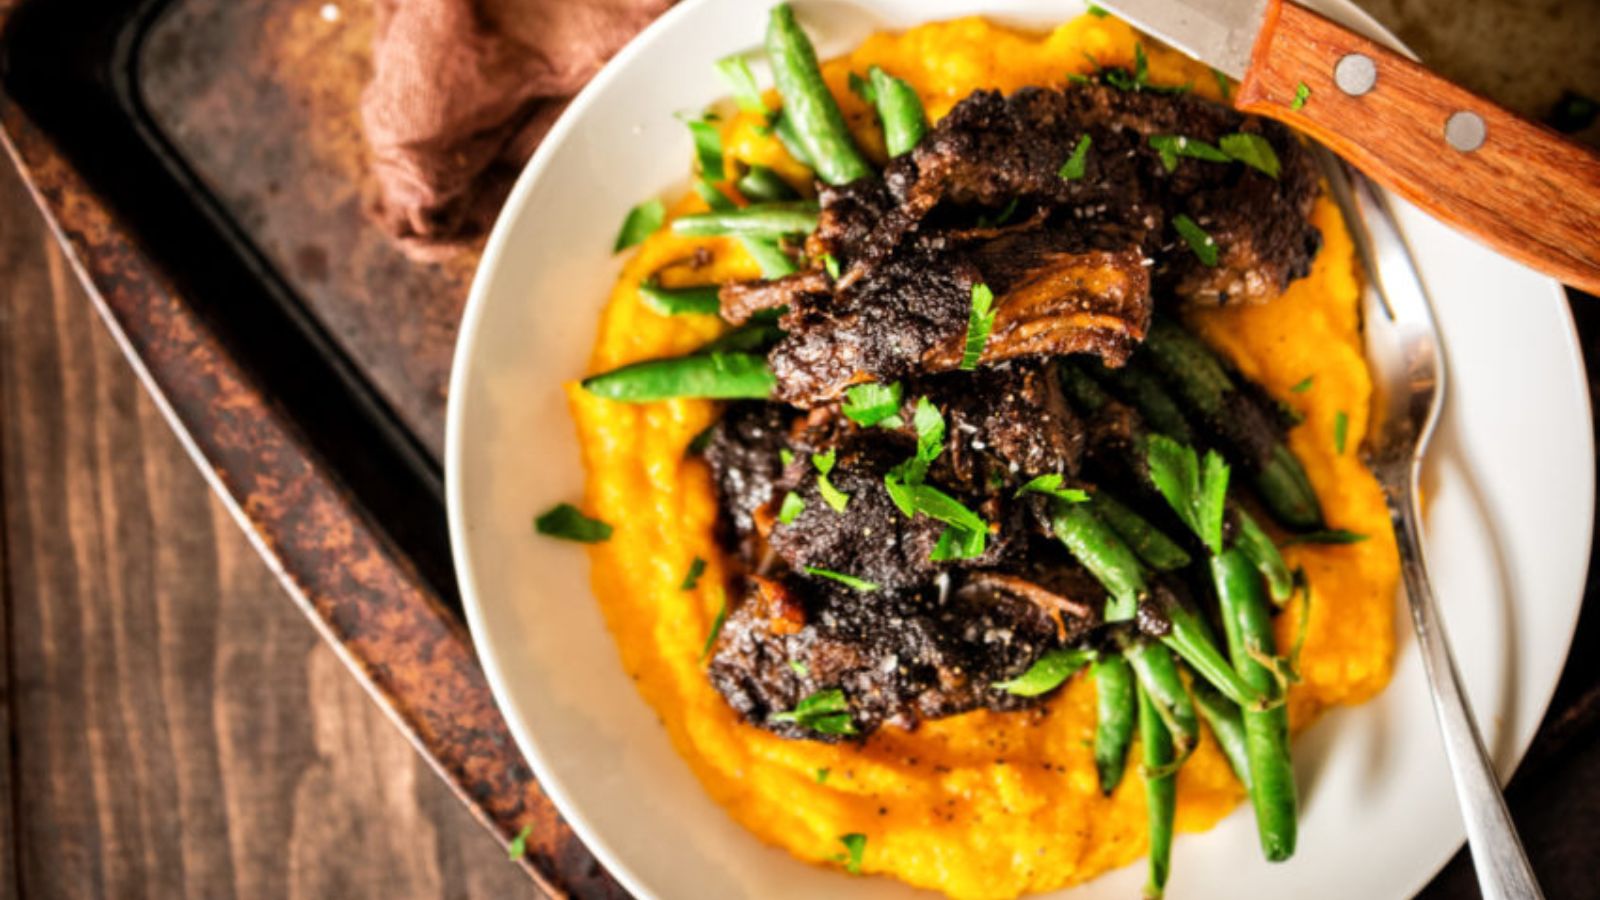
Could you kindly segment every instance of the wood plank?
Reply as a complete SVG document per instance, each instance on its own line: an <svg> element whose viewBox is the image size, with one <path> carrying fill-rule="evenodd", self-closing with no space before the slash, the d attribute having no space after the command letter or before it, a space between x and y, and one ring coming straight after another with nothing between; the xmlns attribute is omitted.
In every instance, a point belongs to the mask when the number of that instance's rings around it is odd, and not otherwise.
<svg viewBox="0 0 1600 900"><path fill-rule="evenodd" d="M295 608L201 477L103 329L9 167L0 176L0 270L6 273L0 348L0 482L3 486L7 638L14 803L16 872L4 882L26 896L192 897L197 898L384 896L532 897L536 890L387 721Z"/></svg>

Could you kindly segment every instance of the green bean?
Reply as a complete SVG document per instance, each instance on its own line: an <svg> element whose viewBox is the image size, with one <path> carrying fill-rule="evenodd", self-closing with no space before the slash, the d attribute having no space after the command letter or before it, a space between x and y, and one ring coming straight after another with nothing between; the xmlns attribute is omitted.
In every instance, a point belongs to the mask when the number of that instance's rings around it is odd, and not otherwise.
<svg viewBox="0 0 1600 900"><path fill-rule="evenodd" d="M764 278L775 279L794 273L797 269L794 263L778 244L776 239L744 235L737 239L758 265ZM695 191L706 203L713 213L733 213L739 210L737 204L712 183L704 179L697 179L693 184Z"/></svg>
<svg viewBox="0 0 1600 900"><path fill-rule="evenodd" d="M714 236L731 235L767 239L776 239L788 235L806 235L817 228L819 212L817 204L805 201L757 204L734 210L717 211L681 216L672 222L673 233L685 236Z"/></svg>
<svg viewBox="0 0 1600 900"><path fill-rule="evenodd" d="M663 288L653 282L647 282L639 285L638 290L641 299L647 307L662 315L678 315L689 314L716 315L720 308L718 296L719 286L711 285L682 288Z"/></svg>
<svg viewBox="0 0 1600 900"><path fill-rule="evenodd" d="M1050 504L1050 522L1055 535L1081 564L1085 566L1111 595L1105 611L1105 620L1111 622L1132 620L1135 616L1139 599L1146 589L1141 565L1131 549L1116 534L1087 504L1065 502L1057 500Z"/></svg>
<svg viewBox="0 0 1600 900"><path fill-rule="evenodd" d="M760 353L764 354L784 336L785 332L770 321L752 321L744 325L730 330L698 350L696 354Z"/></svg>
<svg viewBox="0 0 1600 900"><path fill-rule="evenodd" d="M762 165L752 165L746 173L736 181L736 186L742 196L753 202L777 202L797 199L799 195L783 178L770 168Z"/></svg>
<svg viewBox="0 0 1600 900"><path fill-rule="evenodd" d="M1059 378L1063 387L1072 403L1089 413L1097 413L1112 399L1103 387L1094 380L1078 366L1064 362L1058 366Z"/></svg>
<svg viewBox="0 0 1600 900"><path fill-rule="evenodd" d="M785 2L772 9L766 37L766 46L777 89L782 98L786 118L793 122L799 141L813 161L818 176L829 185L844 185L872 174L872 170L853 143L842 114L823 79L811 41L797 23L792 8Z"/></svg>
<svg viewBox="0 0 1600 900"><path fill-rule="evenodd" d="M1248 788L1250 783L1246 749L1246 741L1240 708L1203 680L1193 683L1193 695L1198 710L1210 729L1219 747L1239 781Z"/></svg>
<svg viewBox="0 0 1600 900"><path fill-rule="evenodd" d="M774 113L772 129L774 134L787 153L796 161L808 168L815 170L816 166L810 154L802 142L792 119L781 111Z"/></svg>
<svg viewBox="0 0 1600 900"><path fill-rule="evenodd" d="M703 353L693 355L640 362L587 378L582 383L585 390L596 396L624 402L641 403L675 398L762 399L769 397L777 383L763 355L743 353Z"/></svg>
<svg viewBox="0 0 1600 900"><path fill-rule="evenodd" d="M1263 705L1268 695L1245 681L1221 653L1203 620L1173 598L1164 604L1164 612L1171 626L1169 631L1161 641L1185 660L1202 679L1213 685L1232 701L1241 705L1257 707Z"/></svg>
<svg viewBox="0 0 1600 900"><path fill-rule="evenodd" d="M1141 773L1145 787L1149 842L1148 879L1143 893L1146 898L1161 898L1168 879L1176 808L1176 768L1181 760L1155 700L1141 684L1137 691L1143 763Z"/></svg>
<svg viewBox="0 0 1600 900"><path fill-rule="evenodd" d="M1134 675L1127 662L1120 653L1102 653L1093 664L1092 673L1096 688L1098 716L1093 748L1099 786L1102 793L1109 796L1122 780L1135 727L1136 711Z"/></svg>
<svg viewBox="0 0 1600 900"><path fill-rule="evenodd" d="M1174 571L1189 566L1192 558L1182 547L1159 530L1147 520L1104 490L1097 490L1094 494L1092 504L1094 510L1134 551L1147 565L1159 571Z"/></svg>
<svg viewBox="0 0 1600 900"><path fill-rule="evenodd" d="M1192 701L1180 675L1177 664L1170 650L1163 643L1133 638L1125 643L1123 650L1140 684L1152 697L1171 736L1180 757L1186 758L1198 743L1198 721Z"/></svg>
<svg viewBox="0 0 1600 900"><path fill-rule="evenodd" d="M1248 466L1254 485L1271 512L1285 524L1300 531L1323 527L1320 506L1302 465L1276 435L1275 415L1238 389L1221 360L1205 343L1170 321L1158 318L1149 329L1145 345L1153 364L1211 430L1227 441Z"/></svg>
<svg viewBox="0 0 1600 900"><path fill-rule="evenodd" d="M1271 861L1284 861L1293 855L1297 838L1297 793L1289 752L1287 708L1280 702L1268 709L1242 708L1250 797L1255 813L1260 841L1265 857ZM1262 661L1270 658L1275 650L1267 599L1259 574L1247 556L1235 547L1212 559L1211 566L1229 647L1236 670L1248 683L1271 698L1280 696L1282 687L1278 675Z"/></svg>
<svg viewBox="0 0 1600 900"><path fill-rule="evenodd" d="M1236 507L1234 511L1238 529L1234 545L1247 556L1267 582L1272 600L1280 606L1287 601L1293 592L1293 577L1278 548L1255 519L1245 510Z"/></svg>
<svg viewBox="0 0 1600 900"><path fill-rule="evenodd" d="M928 121L921 101L915 90L906 82L889 74L877 66L872 66L868 73L877 110L884 132L886 150L891 160L913 150L927 131Z"/></svg>
<svg viewBox="0 0 1600 900"><path fill-rule="evenodd" d="M1150 428L1182 443L1191 445L1195 443L1193 432L1180 407L1156 374L1144 366L1138 356L1128 364L1118 369L1106 369L1106 374L1114 386L1128 398Z"/></svg>

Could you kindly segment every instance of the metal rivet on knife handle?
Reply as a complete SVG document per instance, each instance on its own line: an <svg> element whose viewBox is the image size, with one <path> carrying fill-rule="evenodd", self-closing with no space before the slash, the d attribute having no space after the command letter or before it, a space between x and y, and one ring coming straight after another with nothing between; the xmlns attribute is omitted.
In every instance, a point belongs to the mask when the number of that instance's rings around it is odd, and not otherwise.
<svg viewBox="0 0 1600 900"><path fill-rule="evenodd" d="M1458 111L1451 115L1445 124L1445 138L1451 147L1462 152L1470 152L1476 150L1483 145L1486 139L1486 124L1482 116L1470 111Z"/></svg>
<svg viewBox="0 0 1600 900"><path fill-rule="evenodd" d="M1350 53L1339 59L1334 70L1334 78L1336 86L1345 93L1351 96L1361 96L1371 91L1376 84L1377 74L1375 61L1369 56L1359 53Z"/></svg>

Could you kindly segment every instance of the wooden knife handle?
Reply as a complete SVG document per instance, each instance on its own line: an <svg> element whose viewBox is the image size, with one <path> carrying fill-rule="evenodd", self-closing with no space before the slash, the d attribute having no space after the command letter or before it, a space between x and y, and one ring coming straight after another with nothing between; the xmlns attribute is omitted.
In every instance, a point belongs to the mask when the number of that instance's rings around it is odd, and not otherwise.
<svg viewBox="0 0 1600 900"><path fill-rule="evenodd" d="M1600 293L1600 156L1440 78L1420 66L1292 3L1272 0L1237 97L1238 109L1276 119L1314 137L1375 180L1436 216L1511 257L1591 293ZM1301 84L1310 90L1299 109L1293 107Z"/></svg>

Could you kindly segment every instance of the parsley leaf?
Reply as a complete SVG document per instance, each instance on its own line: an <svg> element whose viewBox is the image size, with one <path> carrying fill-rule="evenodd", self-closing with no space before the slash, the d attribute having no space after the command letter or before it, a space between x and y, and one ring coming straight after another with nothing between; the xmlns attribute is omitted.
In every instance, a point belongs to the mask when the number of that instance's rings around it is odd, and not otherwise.
<svg viewBox="0 0 1600 900"><path fill-rule="evenodd" d="M706 560L696 555L692 561L684 579L679 588L685 591L694 589L697 585L707 566Z"/></svg>
<svg viewBox="0 0 1600 900"><path fill-rule="evenodd" d="M535 521L535 529L539 534L582 543L598 543L608 540L613 532L613 527L602 521L588 517L571 504L561 503L538 517Z"/></svg>
<svg viewBox="0 0 1600 900"><path fill-rule="evenodd" d="M1262 135L1251 133L1235 133L1222 136L1219 140L1220 149L1229 157L1258 170L1273 178L1278 178L1280 170L1280 162L1271 144Z"/></svg>
<svg viewBox="0 0 1600 900"><path fill-rule="evenodd" d="M809 667L803 662L798 660L790 659L788 663L789 668L799 677L803 678L809 676Z"/></svg>
<svg viewBox="0 0 1600 900"><path fill-rule="evenodd" d="M666 216L665 206L660 199L651 199L634 207L629 211L614 243L613 252L619 252L641 242L650 235L661 228Z"/></svg>
<svg viewBox="0 0 1600 900"><path fill-rule="evenodd" d="M877 94L872 82L851 70L848 74L848 84L849 90L864 102L870 105L877 105Z"/></svg>
<svg viewBox="0 0 1600 900"><path fill-rule="evenodd" d="M1040 657L1024 672L1011 679L993 684L993 688L1018 696L1035 697L1053 690L1094 659L1094 652L1086 649L1058 648L1047 652Z"/></svg>
<svg viewBox="0 0 1600 900"><path fill-rule="evenodd" d="M779 456L781 464L786 467L793 463L795 456L792 450L785 447L779 449Z"/></svg>
<svg viewBox="0 0 1600 900"><path fill-rule="evenodd" d="M814 693L804 698L790 711L772 713L767 720L776 723L793 723L820 733L834 735L853 735L857 733L850 716L847 702L841 689L831 688Z"/></svg>
<svg viewBox="0 0 1600 900"><path fill-rule="evenodd" d="M1106 10L1093 3L1090 3L1087 10L1088 14L1097 18L1105 18L1110 14Z"/></svg>
<svg viewBox="0 0 1600 900"><path fill-rule="evenodd" d="M1200 539L1214 555L1223 552L1222 524L1229 474L1228 466L1215 451L1206 451L1203 467L1194 449L1163 435L1152 434L1147 442L1147 457L1150 479L1178 516Z"/></svg>
<svg viewBox="0 0 1600 900"><path fill-rule="evenodd" d="M994 296L987 284L979 283L972 287L972 304L969 320L964 353L960 366L964 370L972 370L976 368L982 355L994 323L995 313L993 309Z"/></svg>
<svg viewBox="0 0 1600 900"><path fill-rule="evenodd" d="M830 448L826 453L813 453L811 459L818 473L817 481L818 489L826 503L837 513L843 513L851 497L832 485L828 478L836 463L837 448Z"/></svg>
<svg viewBox="0 0 1600 900"><path fill-rule="evenodd" d="M838 260L830 253L824 253L822 257L822 261L824 265L824 269L832 280L836 281L840 278L841 270Z"/></svg>
<svg viewBox="0 0 1600 900"><path fill-rule="evenodd" d="M793 523L803 511L805 505L803 500L795 491L788 491L785 495L781 504L778 517L779 523L786 525Z"/></svg>
<svg viewBox="0 0 1600 900"><path fill-rule="evenodd" d="M725 624L728 611L728 605L726 593L722 591L718 591L721 603L714 617L710 631L703 645L699 659L702 663L708 658Z"/></svg>
<svg viewBox="0 0 1600 900"><path fill-rule="evenodd" d="M1084 177L1086 170L1087 153L1093 143L1090 135L1084 134L1077 143L1070 157L1066 160L1058 171L1059 177L1065 180L1078 180Z"/></svg>
<svg viewBox="0 0 1600 900"><path fill-rule="evenodd" d="M826 784L832 769L824 767L816 769L814 777L818 784Z"/></svg>
<svg viewBox="0 0 1600 900"><path fill-rule="evenodd" d="M1363 542L1369 539L1368 535L1342 529L1326 529L1293 536L1283 543L1285 547L1300 544L1345 545Z"/></svg>
<svg viewBox="0 0 1600 900"><path fill-rule="evenodd" d="M1172 225L1203 264L1209 267L1215 267L1218 263L1219 249L1214 239L1187 215L1180 213L1173 217Z"/></svg>
<svg viewBox="0 0 1600 900"><path fill-rule="evenodd" d="M869 593L877 591L880 587L878 584L846 574L814 566L805 566L802 570L811 576L832 580L863 593Z"/></svg>
<svg viewBox="0 0 1600 900"><path fill-rule="evenodd" d="M1303 393L1309 390L1314 384L1315 376L1313 375L1305 378L1290 388L1291 392L1296 393Z"/></svg>
<svg viewBox="0 0 1600 900"><path fill-rule="evenodd" d="M886 385L879 383L867 383L853 386L845 390L845 401L840 409L845 416L863 427L870 427L898 414L902 401L902 388L899 382Z"/></svg>
<svg viewBox="0 0 1600 900"><path fill-rule="evenodd" d="M1231 100L1232 83L1228 76L1219 70L1213 68L1211 71L1216 81L1222 100L1227 101Z"/></svg>
<svg viewBox="0 0 1600 900"><path fill-rule="evenodd" d="M1027 493L1040 493L1071 503L1086 502L1090 496L1083 490L1071 488L1063 488L1063 476L1057 473L1048 473L1034 478L1020 487L1014 495L1019 498Z"/></svg>
<svg viewBox="0 0 1600 900"><path fill-rule="evenodd" d="M703 119L685 121L692 137L699 169L703 176L714 181L720 181L725 177L723 149L720 131L713 123Z"/></svg>
<svg viewBox="0 0 1600 900"><path fill-rule="evenodd" d="M1292 110L1299 110L1303 108L1310 97L1312 93L1308 85L1300 81L1297 85L1294 98L1291 103L1289 108Z"/></svg>
<svg viewBox="0 0 1600 900"><path fill-rule="evenodd" d="M1229 162L1230 158L1226 153L1204 141L1179 135L1159 134L1149 136L1148 142L1152 148L1157 150L1164 168L1169 173L1175 170L1180 156L1215 162Z"/></svg>
<svg viewBox="0 0 1600 900"><path fill-rule="evenodd" d="M527 841L533 830L532 824L524 826L512 840L507 844L507 853L508 859L514 862L525 856L527 847Z"/></svg>
<svg viewBox="0 0 1600 900"><path fill-rule="evenodd" d="M987 536L986 530L962 528L954 525L948 525L942 532L929 556L930 561L936 562L976 558L982 555L985 549Z"/></svg>
<svg viewBox="0 0 1600 900"><path fill-rule="evenodd" d="M765 115L768 111L747 61L742 55L734 54L717 61L715 66L718 73L731 90L739 108L745 112Z"/></svg>
<svg viewBox="0 0 1600 900"><path fill-rule="evenodd" d="M1348 416L1343 410L1336 412L1334 423L1334 444L1337 453L1341 455L1345 454L1349 421Z"/></svg>
<svg viewBox="0 0 1600 900"><path fill-rule="evenodd" d="M841 859L845 864L846 871L852 874L860 874L862 861L867 838L864 834L856 833L841 835L839 839L844 846L848 855Z"/></svg>

